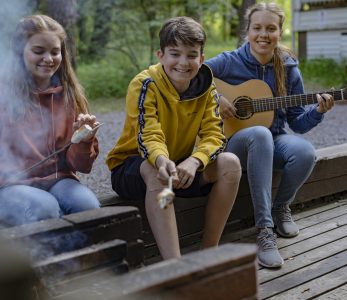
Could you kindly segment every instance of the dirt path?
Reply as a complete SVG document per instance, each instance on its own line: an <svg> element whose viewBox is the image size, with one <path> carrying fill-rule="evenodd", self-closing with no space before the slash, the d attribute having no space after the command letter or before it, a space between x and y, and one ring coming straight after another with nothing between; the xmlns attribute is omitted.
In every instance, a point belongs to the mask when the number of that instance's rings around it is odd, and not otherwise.
<svg viewBox="0 0 347 300"><path fill-rule="evenodd" d="M124 112L112 112L100 114L96 114L99 121L106 124L102 127L101 127L98 133L98 136L100 144L100 154L93 166L92 172L87 175L80 173L81 181L88 186L98 195L106 194L112 192L110 181L110 173L105 164L105 159L107 155L108 151L110 151L118 138L123 126L124 116ZM303 135L302 136L309 140L317 149L338 144L347 143L347 103L342 103L335 105L334 109L326 114L323 122L309 132Z"/></svg>

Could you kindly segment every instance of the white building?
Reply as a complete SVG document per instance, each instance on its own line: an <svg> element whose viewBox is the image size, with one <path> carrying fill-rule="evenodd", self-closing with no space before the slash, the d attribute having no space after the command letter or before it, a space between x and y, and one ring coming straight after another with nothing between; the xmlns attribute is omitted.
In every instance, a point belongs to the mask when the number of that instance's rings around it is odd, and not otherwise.
<svg viewBox="0 0 347 300"><path fill-rule="evenodd" d="M316 58L331 58L337 61L343 59L347 59L347 0L292 0L292 18L293 40L293 49L296 49L300 59L305 58L309 59ZM295 33L297 33L297 42L295 39Z"/></svg>

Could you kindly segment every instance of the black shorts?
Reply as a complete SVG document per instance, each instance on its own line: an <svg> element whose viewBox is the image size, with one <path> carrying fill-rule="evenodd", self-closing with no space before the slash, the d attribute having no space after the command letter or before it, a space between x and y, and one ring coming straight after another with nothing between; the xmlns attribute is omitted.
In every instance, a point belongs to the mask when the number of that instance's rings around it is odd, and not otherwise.
<svg viewBox="0 0 347 300"><path fill-rule="evenodd" d="M132 200L138 200L142 201L145 199L146 191L146 185L141 176L140 171L140 167L142 163L145 159L139 156L131 156L126 159L122 165L118 166L112 170L111 177L112 187L115 192L121 197L125 199ZM188 198L198 197L205 196L210 193L213 184L208 184L201 186L200 181L202 174L201 172L197 172L195 177L191 185L186 189L174 189L174 192L177 197Z"/></svg>

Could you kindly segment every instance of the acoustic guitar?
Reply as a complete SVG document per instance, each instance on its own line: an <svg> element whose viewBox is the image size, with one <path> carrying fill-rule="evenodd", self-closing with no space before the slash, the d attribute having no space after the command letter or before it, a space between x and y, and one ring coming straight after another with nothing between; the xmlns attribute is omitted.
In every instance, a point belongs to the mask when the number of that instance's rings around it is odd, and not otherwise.
<svg viewBox="0 0 347 300"><path fill-rule="evenodd" d="M241 129L253 126L260 125L269 128L272 124L274 117L274 110L276 109L297 106L302 106L317 103L316 93L285 96L277 97L273 97L271 89L264 81L255 79L249 80L239 85L231 85L217 78L214 79L218 93L222 94L227 100L231 101L237 110L234 118L224 120L224 128L225 136L228 138ZM347 99L347 93L346 88L338 90L319 92L318 94L324 93L332 95L335 101Z"/></svg>

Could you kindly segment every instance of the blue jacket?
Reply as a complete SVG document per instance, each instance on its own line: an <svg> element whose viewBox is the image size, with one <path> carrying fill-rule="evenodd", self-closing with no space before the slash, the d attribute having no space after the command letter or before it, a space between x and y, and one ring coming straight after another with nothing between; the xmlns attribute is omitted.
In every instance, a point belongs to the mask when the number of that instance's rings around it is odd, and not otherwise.
<svg viewBox="0 0 347 300"><path fill-rule="evenodd" d="M226 51L205 62L212 70L215 77L233 85L237 85L252 79L258 79L262 80L268 84L275 96L275 76L272 62L265 65L261 65L250 52L250 48L249 41L234 51ZM298 106L276 110L274 120L270 129L273 134L277 134L286 133L285 128L286 121L290 128L297 133L305 133L321 122L324 115L316 111L317 103L306 107ZM286 68L287 84L287 91L288 95L295 95L304 93L303 81L298 67L298 63L293 57L286 56L284 62Z"/></svg>

